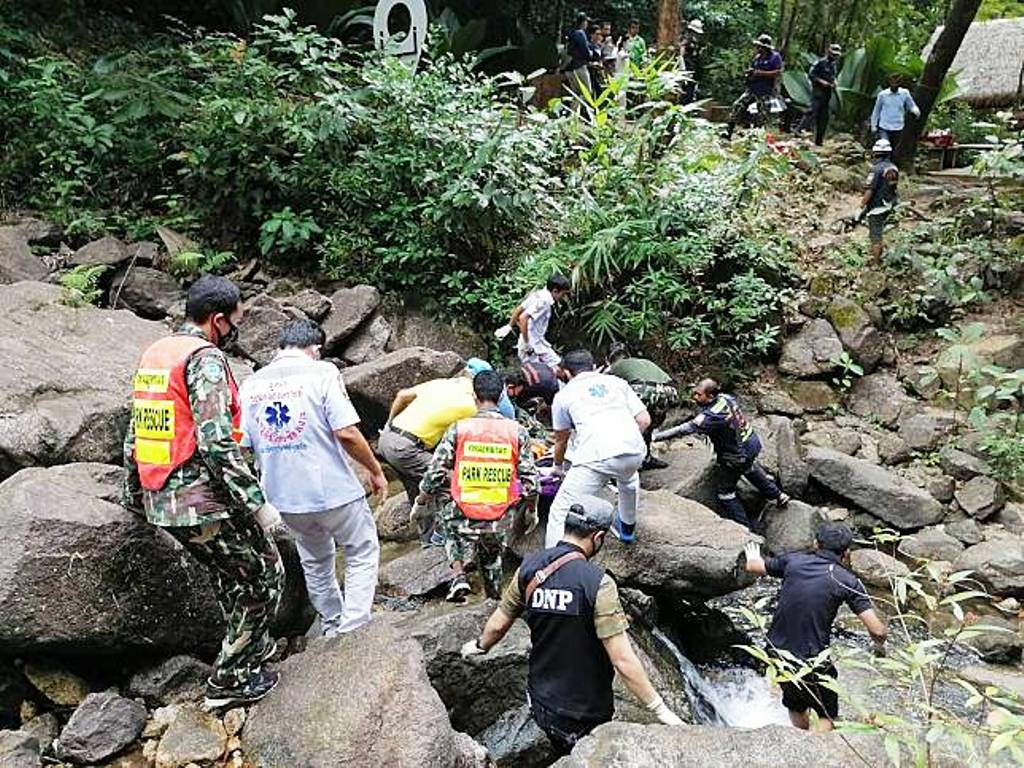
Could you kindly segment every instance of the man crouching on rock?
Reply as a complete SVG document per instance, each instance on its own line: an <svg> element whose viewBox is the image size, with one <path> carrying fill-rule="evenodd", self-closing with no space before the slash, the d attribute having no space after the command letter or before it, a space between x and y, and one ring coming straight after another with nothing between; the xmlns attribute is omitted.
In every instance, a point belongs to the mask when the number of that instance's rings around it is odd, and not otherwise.
<svg viewBox="0 0 1024 768"><path fill-rule="evenodd" d="M614 519L611 504L592 496L583 496L580 503L572 504L566 516L563 536L556 546L528 555L505 590L500 603L487 622L480 637L463 645L461 653L464 658L485 654L505 636L518 616L524 616L532 634L527 691L534 721L546 733L558 757L570 753L576 743L600 724L610 721L614 713L613 678L616 671L629 691L662 723L675 726L682 722L666 705L654 689L627 636L628 623L613 580L602 569L588 561L600 551Z"/></svg>
<svg viewBox="0 0 1024 768"><path fill-rule="evenodd" d="M162 527L210 571L228 626L207 687L205 703L209 709L252 703L264 697L277 685L278 674L261 669L276 647L268 631L277 608L285 575L277 547L264 529L280 519L266 500L238 445L240 413L238 389L223 350L235 343L243 313L239 289L225 277L203 276L191 286L186 301L186 321L178 332L153 344L143 354L134 378L132 417L124 444L125 476L122 501L129 510L144 511L150 523Z"/></svg>

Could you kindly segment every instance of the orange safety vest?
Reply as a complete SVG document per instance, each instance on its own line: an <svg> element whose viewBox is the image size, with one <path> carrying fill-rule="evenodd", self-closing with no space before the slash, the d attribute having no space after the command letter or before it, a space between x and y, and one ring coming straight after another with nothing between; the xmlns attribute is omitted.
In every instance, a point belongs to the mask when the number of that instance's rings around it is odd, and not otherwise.
<svg viewBox="0 0 1024 768"><path fill-rule="evenodd" d="M135 430L134 454L142 487L153 492L162 489L169 475L194 455L197 447L196 431L184 371L195 352L215 346L198 336L180 334L167 337L152 344L143 354L133 380L133 408L132 417ZM233 428L232 437L240 441L240 411L238 389L230 368L226 366L231 397L230 408Z"/></svg>
<svg viewBox="0 0 1024 768"><path fill-rule="evenodd" d="M494 521L500 519L510 507L521 498L521 489L517 471L519 456L519 425L514 420L474 417L459 421L456 427L456 449L451 481L451 495L455 504L470 521Z"/></svg>

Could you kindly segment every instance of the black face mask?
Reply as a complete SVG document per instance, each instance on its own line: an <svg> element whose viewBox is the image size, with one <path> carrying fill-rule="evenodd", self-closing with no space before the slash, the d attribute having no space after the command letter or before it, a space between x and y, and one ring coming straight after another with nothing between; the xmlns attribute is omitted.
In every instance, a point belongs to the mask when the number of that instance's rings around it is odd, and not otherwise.
<svg viewBox="0 0 1024 768"><path fill-rule="evenodd" d="M237 342L240 334L238 329L226 315L225 320L229 327L229 331L225 334L221 334L218 328L218 336L217 347L222 350L227 350L234 346Z"/></svg>

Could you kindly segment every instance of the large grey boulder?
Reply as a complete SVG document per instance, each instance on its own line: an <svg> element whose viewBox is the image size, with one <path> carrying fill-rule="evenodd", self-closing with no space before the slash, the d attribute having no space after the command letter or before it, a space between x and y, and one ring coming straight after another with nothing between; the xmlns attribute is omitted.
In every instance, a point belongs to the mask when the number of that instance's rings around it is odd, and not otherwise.
<svg viewBox="0 0 1024 768"><path fill-rule="evenodd" d="M452 577L443 547L431 547L427 548L417 548L382 565L379 574L379 588L382 593L396 597L426 597L436 594L446 587Z"/></svg>
<svg viewBox="0 0 1024 768"><path fill-rule="evenodd" d="M744 545L752 538L748 530L739 524L722 518L703 505L665 490L642 493L637 525L637 540L626 547L612 541L595 560L612 573L620 587L634 587L649 593L688 599L710 598L734 591L752 583L752 578L740 570L739 561Z"/></svg>
<svg viewBox="0 0 1024 768"><path fill-rule="evenodd" d="M56 747L56 753L61 759L78 764L96 763L120 752L140 736L145 725L147 715L145 705L110 692L90 694L75 711L61 732Z"/></svg>
<svg viewBox="0 0 1024 768"><path fill-rule="evenodd" d="M768 550L776 554L813 550L816 545L815 535L822 524L827 521L826 515L818 508L793 499L787 506L782 508L772 507L764 516L764 538Z"/></svg>
<svg viewBox="0 0 1024 768"><path fill-rule="evenodd" d="M793 496L800 497L806 493L809 477L809 468L803 456L799 438L791 420L781 416L769 416L762 419L755 419L754 424L763 446L762 451L758 459L764 468L777 479L783 490Z"/></svg>
<svg viewBox="0 0 1024 768"><path fill-rule="evenodd" d="M841 341L853 360L860 364L866 372L872 370L881 361L885 351L885 337L875 328L869 315L859 304L845 297L837 297L831 303L826 313Z"/></svg>
<svg viewBox="0 0 1024 768"><path fill-rule="evenodd" d="M305 289L293 295L283 299L283 303L300 311L313 321L319 323L325 319L332 309L331 299L312 289Z"/></svg>
<svg viewBox="0 0 1024 768"><path fill-rule="evenodd" d="M656 444L654 449L655 455L667 462L669 467L644 472L640 474L642 489L651 491L664 489L712 508L716 503L713 481L713 472L716 459L713 451L707 441L695 436L689 436L663 443Z"/></svg>
<svg viewBox="0 0 1024 768"><path fill-rule="evenodd" d="M36 737L20 731L8 730L0 730L0 765L4 768L39 768L43 765L40 753L40 745Z"/></svg>
<svg viewBox="0 0 1024 768"><path fill-rule="evenodd" d="M526 700L526 682L530 644L530 632L525 622L517 621L503 641L486 655L462 659L460 649L465 642L479 635L488 618L497 606L496 601L483 600L461 606L441 602L428 604L407 618L403 617L395 625L406 635L416 640L423 650L427 673L433 686L447 707L454 728L474 735L488 727L506 711L518 706Z"/></svg>
<svg viewBox="0 0 1024 768"><path fill-rule="evenodd" d="M35 256L24 233L19 227L9 226L0 227L0 283L5 284L16 283L20 281L34 281L41 280L46 277L48 270L43 261Z"/></svg>
<svg viewBox="0 0 1024 768"><path fill-rule="evenodd" d="M110 294L113 308L127 307L140 316L148 319L159 320L167 316L185 300L185 293L175 278L164 272L148 267L136 266L128 270L121 270L113 278Z"/></svg>
<svg viewBox="0 0 1024 768"><path fill-rule="evenodd" d="M285 326L300 316L297 310L290 310L275 299L265 294L258 296L246 303L246 312L239 326L239 337L238 346L252 359L261 365L265 365L273 359L279 349L281 332Z"/></svg>
<svg viewBox="0 0 1024 768"><path fill-rule="evenodd" d="M899 435L912 451L923 452L929 452L934 450L938 447L953 428L954 421L952 412L932 408L928 408L908 415L904 414L901 418L899 425Z"/></svg>
<svg viewBox="0 0 1024 768"><path fill-rule="evenodd" d="M1012 369L1024 368L1024 335L995 333L989 331L980 339L967 345L953 345L940 354L935 365L940 379L949 391L955 391L958 376L964 377L969 371L991 365ZM961 381L962 386L966 386L966 382Z"/></svg>
<svg viewBox="0 0 1024 768"><path fill-rule="evenodd" d="M395 351L403 348L420 346L443 351L452 351L464 358L487 356L487 345L478 333L467 327L457 323L443 323L424 311L412 309L407 309L397 315L389 317L392 332L388 344L388 351Z"/></svg>
<svg viewBox="0 0 1024 768"><path fill-rule="evenodd" d="M964 551L964 545L956 538L948 533L941 527L927 527L916 533L906 537L900 542L898 548L900 553L909 557L921 560L938 560L952 562Z"/></svg>
<svg viewBox="0 0 1024 768"><path fill-rule="evenodd" d="M342 345L356 330L379 306L381 299L380 293L374 286L359 285L351 288L344 288L337 291L330 297L332 308L322 325L326 335L325 349L332 353L341 351Z"/></svg>
<svg viewBox="0 0 1024 768"><path fill-rule="evenodd" d="M4 545L0 550L0 646L10 653L118 654L131 651L184 652L217 648L223 636L224 621L207 572L170 535L118 505L121 468L98 464L73 464L56 467L26 469L0 484L0 528L4 533ZM289 575L275 631L304 631L310 621L301 569L293 542L285 538L277 539Z"/></svg>
<svg viewBox="0 0 1024 768"><path fill-rule="evenodd" d="M843 345L828 321L823 319L813 319L804 324L796 335L788 338L784 341L778 367L781 372L800 378L808 378L828 373L836 368L836 361L843 353Z"/></svg>
<svg viewBox="0 0 1024 768"><path fill-rule="evenodd" d="M939 452L939 459L943 472L960 481L967 481L979 475L992 475L991 466L984 460L971 454L948 445Z"/></svg>
<svg viewBox="0 0 1024 768"><path fill-rule="evenodd" d="M968 570L994 594L1019 598L1024 598L1024 539L1018 536L1006 536L987 540L966 549L953 562L954 570Z"/></svg>
<svg viewBox="0 0 1024 768"><path fill-rule="evenodd" d="M416 525L409 518L411 506L404 491L385 500L374 508L374 517L380 541L408 542L418 538L418 531Z"/></svg>
<svg viewBox="0 0 1024 768"><path fill-rule="evenodd" d="M850 556L850 562L851 570L867 585L882 589L890 589L892 579L908 576L910 572L908 567L900 561L885 553L875 549L866 548L853 551Z"/></svg>
<svg viewBox="0 0 1024 768"><path fill-rule="evenodd" d="M881 741L862 734L811 733L786 726L771 726L752 730L737 728L714 728L686 725L674 726L610 723L598 727L592 734L579 742L571 754L555 763L556 768L702 768L742 765L746 768L849 768L865 759L872 765L886 765L887 761Z"/></svg>
<svg viewBox="0 0 1024 768"><path fill-rule="evenodd" d="M167 332L160 324L140 319L130 312L104 310L88 307L73 309L60 304L61 290L57 286L28 282L0 287L0 415L0 479L22 468L78 461L121 461L123 436L130 410L131 379L143 349Z"/></svg>
<svg viewBox="0 0 1024 768"><path fill-rule="evenodd" d="M475 738L485 747L498 768L546 768L551 762L551 746L545 734L536 723L527 704L508 711Z"/></svg>
<svg viewBox="0 0 1024 768"><path fill-rule="evenodd" d="M262 768L333 768L350 765L365 768L475 768L485 763L484 750L467 736L454 730L440 696L430 683L420 645L381 617L360 629L337 638L312 640L306 652L289 657L281 666L281 680L276 689L250 711L242 733L243 750L252 762Z"/></svg>
<svg viewBox="0 0 1024 768"><path fill-rule="evenodd" d="M850 412L863 418L876 419L882 426L891 427L898 422L901 416L917 407L916 401L908 395L895 375L888 372L877 372L858 378L851 388L847 402Z"/></svg>
<svg viewBox="0 0 1024 768"><path fill-rule="evenodd" d="M128 260L130 256L127 246L115 237L106 236L89 243L76 250L68 260L68 265L73 267L80 266L116 266Z"/></svg>
<svg viewBox="0 0 1024 768"><path fill-rule="evenodd" d="M985 476L977 476L968 481L955 491L954 496L961 509L976 519L985 520L1001 510L1005 503L1005 493L1000 483L992 478Z"/></svg>
<svg viewBox="0 0 1024 768"><path fill-rule="evenodd" d="M377 315L372 318L357 330L350 338L345 346L342 356L346 362L356 365L365 363L384 355L391 335L391 326L383 316Z"/></svg>
<svg viewBox="0 0 1024 768"><path fill-rule="evenodd" d="M392 401L399 390L432 379L452 376L460 371L465 362L454 352L439 352L421 347L414 347L390 353L364 364L345 369L342 375L348 391L364 423L372 428L380 428L386 421Z"/></svg>
<svg viewBox="0 0 1024 768"><path fill-rule="evenodd" d="M861 459L855 458L827 448L810 447L806 454L812 478L860 508L902 530L916 529L939 522L945 514L943 506L924 490L884 468Z"/></svg>

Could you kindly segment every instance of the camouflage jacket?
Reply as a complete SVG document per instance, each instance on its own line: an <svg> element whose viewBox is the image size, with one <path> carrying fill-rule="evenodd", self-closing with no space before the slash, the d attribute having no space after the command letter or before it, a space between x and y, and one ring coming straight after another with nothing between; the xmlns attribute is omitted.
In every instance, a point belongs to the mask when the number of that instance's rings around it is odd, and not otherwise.
<svg viewBox="0 0 1024 768"><path fill-rule="evenodd" d="M143 510L149 522L163 527L195 526L225 519L235 514L256 512L264 502L264 496L255 475L232 436L227 361L221 350L211 348L201 350L192 356L184 373L196 429L197 449L195 454L171 474L160 491L142 489L134 456L135 434L134 424L130 421L123 448L125 470L121 502L129 509L141 514ZM187 322L178 332L205 337L204 332Z"/></svg>
<svg viewBox="0 0 1024 768"><path fill-rule="evenodd" d="M422 479L420 486L421 493L450 502L450 493L451 473L455 464L456 440L458 421L446 430L446 432L435 448L433 457ZM519 458L517 472L521 487L520 498L527 499L536 496L538 487L538 473L531 450L532 440L526 428L519 425ZM474 418L505 418L495 409L481 409Z"/></svg>

